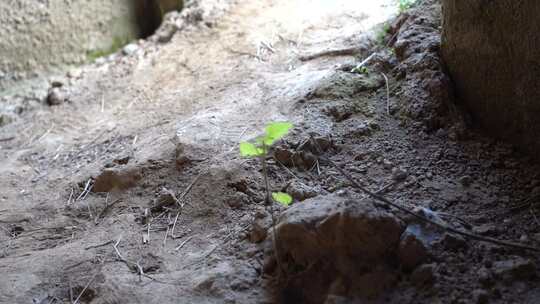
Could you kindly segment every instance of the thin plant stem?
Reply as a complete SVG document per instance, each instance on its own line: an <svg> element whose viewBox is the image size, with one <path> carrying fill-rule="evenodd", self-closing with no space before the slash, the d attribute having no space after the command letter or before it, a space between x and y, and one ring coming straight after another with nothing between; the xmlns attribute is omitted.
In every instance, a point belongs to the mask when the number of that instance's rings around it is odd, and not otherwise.
<svg viewBox="0 0 540 304"><path fill-rule="evenodd" d="M278 268L279 273L278 274L278 281L280 280L282 272L284 273L279 256L278 248L277 244L276 221L274 214L273 201L271 197L269 184L268 177L268 170L266 161L267 151L268 153L267 147L263 144L263 151L265 152L260 158L263 171L263 175L265 187L265 203L268 207L268 211L270 212L272 223L272 242L274 249L276 261Z"/></svg>
<svg viewBox="0 0 540 304"><path fill-rule="evenodd" d="M266 155L265 153L262 157L261 155L261 161L263 172L264 181L265 187L265 204L267 205L271 205L272 203L269 186L268 175L267 165L266 160Z"/></svg>

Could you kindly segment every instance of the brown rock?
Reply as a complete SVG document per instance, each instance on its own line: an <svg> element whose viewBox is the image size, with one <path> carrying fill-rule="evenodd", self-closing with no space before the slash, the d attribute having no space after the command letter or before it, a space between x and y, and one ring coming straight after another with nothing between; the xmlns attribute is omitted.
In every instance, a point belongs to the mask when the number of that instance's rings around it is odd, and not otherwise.
<svg viewBox="0 0 540 304"><path fill-rule="evenodd" d="M118 157L113 160L113 163L119 165L124 165L128 164L131 158L131 156L129 155L125 155Z"/></svg>
<svg viewBox="0 0 540 304"><path fill-rule="evenodd" d="M337 263L344 262L350 257L360 257L360 263L368 264L374 261L380 261L388 252L397 245L404 228L402 223L392 215L376 209L369 201L352 201L333 195L327 195L310 199L289 209L280 217L277 229L278 238L283 249L282 255L289 253L295 258L295 262L306 265L327 255L333 256L344 261L336 260Z"/></svg>
<svg viewBox="0 0 540 304"><path fill-rule="evenodd" d="M171 191L163 187L158 196L154 202L152 209L154 212L162 210L164 206L165 207L169 206L174 205L177 201L175 194Z"/></svg>
<svg viewBox="0 0 540 304"><path fill-rule="evenodd" d="M252 225L249 235L250 242L255 243L259 243L265 240L267 236L267 231L259 221L255 221Z"/></svg>
<svg viewBox="0 0 540 304"><path fill-rule="evenodd" d="M404 229L403 223L392 215L376 208L368 201L355 201L333 195L315 197L295 205L283 213L276 228L279 251L278 258L287 264L285 268L291 270L290 276L298 276L297 284L289 288L301 290L303 294L311 299L325 299L329 286L338 276L349 282L365 282L366 284L354 287L355 291L371 289L378 290L384 289L389 283L385 280L367 280L370 274L374 274L377 270L379 265L384 265L393 251L398 245L400 237ZM292 269L305 269L300 276Z"/></svg>
<svg viewBox="0 0 540 304"><path fill-rule="evenodd" d="M326 151L333 147L334 145L333 141L329 138L320 136L314 138L315 142L315 149L312 148L311 151L313 153L318 154Z"/></svg>
<svg viewBox="0 0 540 304"><path fill-rule="evenodd" d="M175 159L177 168L180 168L190 163L191 159L187 156L186 152L186 148L184 144L180 143L177 143L175 150Z"/></svg>
<svg viewBox="0 0 540 304"><path fill-rule="evenodd" d="M305 152L309 152L314 154L317 155L328 150L334 146L334 144L331 138L320 136L318 136L313 138L313 140L307 140L300 145L297 150Z"/></svg>
<svg viewBox="0 0 540 304"><path fill-rule="evenodd" d="M60 105L64 103L66 99L66 95L65 94L61 89L57 87L53 87L53 88L49 90L48 95L46 100L48 105L52 106L55 105Z"/></svg>
<svg viewBox="0 0 540 304"><path fill-rule="evenodd" d="M315 166L317 161L317 157L313 154L309 152L302 152L302 151L294 154L292 158L292 165L293 165L298 168L306 170L310 170L311 169Z"/></svg>
<svg viewBox="0 0 540 304"><path fill-rule="evenodd" d="M288 166L292 165L292 158L294 153L286 148L282 147L276 147L274 151L274 156L278 162L279 161L282 165Z"/></svg>
<svg viewBox="0 0 540 304"><path fill-rule="evenodd" d="M300 201L317 196L317 191L314 189L298 181L292 181L287 188L287 193L291 195L295 200Z"/></svg>
<svg viewBox="0 0 540 304"><path fill-rule="evenodd" d="M427 260L428 256L428 252L426 247L422 241L418 239L415 235L407 231L406 230L401 237L398 250L398 255L400 263L406 271L410 271Z"/></svg>

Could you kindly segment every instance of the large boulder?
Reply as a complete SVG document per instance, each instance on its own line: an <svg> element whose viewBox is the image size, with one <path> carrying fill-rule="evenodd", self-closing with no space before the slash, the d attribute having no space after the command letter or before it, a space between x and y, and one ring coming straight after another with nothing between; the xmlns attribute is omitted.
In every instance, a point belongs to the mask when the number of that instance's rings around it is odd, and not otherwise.
<svg viewBox="0 0 540 304"><path fill-rule="evenodd" d="M276 228L276 237L278 264L285 272L288 279L285 288L284 296L289 300L294 299L303 303L322 303L330 295L361 296L374 297L394 282L395 276L387 261L395 260L395 252L405 227L402 222L392 215L375 207L371 201L346 199L335 195L328 195L309 199L294 206L282 214Z"/></svg>

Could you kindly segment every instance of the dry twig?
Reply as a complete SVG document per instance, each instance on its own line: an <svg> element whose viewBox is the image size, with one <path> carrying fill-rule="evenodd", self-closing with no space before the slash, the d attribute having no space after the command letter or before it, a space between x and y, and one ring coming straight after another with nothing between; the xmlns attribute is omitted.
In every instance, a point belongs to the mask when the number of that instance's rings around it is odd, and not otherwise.
<svg viewBox="0 0 540 304"><path fill-rule="evenodd" d="M324 57L348 56L350 56L358 54L361 50L357 47L347 47L349 48L335 49L327 50L314 53L310 54L303 55L299 57L300 62L301 61L309 61L317 58Z"/></svg>
<svg viewBox="0 0 540 304"><path fill-rule="evenodd" d="M190 192L192 188L201 176L203 174L198 174L193 180L186 188L182 194L178 199L176 199L177 204L182 208L183 208L185 204L190 204L186 202L185 203L184 199L186 195Z"/></svg>
<svg viewBox="0 0 540 304"><path fill-rule="evenodd" d="M170 229L170 227L171 226L167 225L165 235L163 241L163 247L166 247L166 244L168 236Z"/></svg>
<svg viewBox="0 0 540 304"><path fill-rule="evenodd" d="M260 61L265 61L259 56L248 52L238 51L231 48L225 48L227 51L233 54L239 55L252 57Z"/></svg>
<svg viewBox="0 0 540 304"><path fill-rule="evenodd" d="M74 191L73 186L71 189L70 195L68 199L67 205L70 205L73 197Z"/></svg>
<svg viewBox="0 0 540 304"><path fill-rule="evenodd" d="M386 88L386 105L387 115L390 115L390 95L389 82L388 77L384 74L386 73L381 73L385 80Z"/></svg>
<svg viewBox="0 0 540 304"><path fill-rule="evenodd" d="M139 276L139 277L141 281L143 276L155 282L163 284L174 285L182 285L179 283L169 282L160 280L153 277L145 273L144 272L142 267L139 262L136 263L128 260L121 254L118 248L118 246L121 240L122 236L120 236L117 241L113 245L113 247L117 256L119 260L120 261L124 263L128 268L133 270L134 269L136 270Z"/></svg>
<svg viewBox="0 0 540 304"><path fill-rule="evenodd" d="M91 184L92 179L89 179L85 185L85 187L84 189L76 199L77 200L75 201L84 200L90 191L92 187Z"/></svg>
<svg viewBox="0 0 540 304"><path fill-rule="evenodd" d="M171 232L171 236L174 240L175 236L174 235L176 225L180 214L180 212L177 212L177 214L175 218L174 222L172 226Z"/></svg>
<svg viewBox="0 0 540 304"><path fill-rule="evenodd" d="M73 304L77 304L90 285L94 280L96 277L98 273L97 271L91 278L80 293L73 303Z"/></svg>
<svg viewBox="0 0 540 304"><path fill-rule="evenodd" d="M181 249L185 244L191 240L194 236L191 236L189 237L185 240L178 246L175 249L175 251L177 251Z"/></svg>
<svg viewBox="0 0 540 304"><path fill-rule="evenodd" d="M376 55L376 51L375 53L373 53L361 62L350 71L352 73L356 73L354 72L358 71L364 66L371 61L371 59Z"/></svg>
<svg viewBox="0 0 540 304"><path fill-rule="evenodd" d="M92 249L94 248L97 248L109 245L110 244L115 242L112 240L110 240L108 241L100 244L88 246L83 249L87 250Z"/></svg>

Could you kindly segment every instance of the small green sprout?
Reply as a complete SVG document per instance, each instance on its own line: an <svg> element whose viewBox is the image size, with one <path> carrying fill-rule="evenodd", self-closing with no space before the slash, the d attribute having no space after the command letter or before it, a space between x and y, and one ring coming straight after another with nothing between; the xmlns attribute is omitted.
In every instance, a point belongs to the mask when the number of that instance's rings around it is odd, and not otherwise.
<svg viewBox="0 0 540 304"><path fill-rule="evenodd" d="M271 215L272 221L272 242L274 249L274 254L277 262L277 266L283 274L284 270L280 262L277 243L276 222L273 210L273 203L276 202L286 207L287 207L293 202L293 198L289 194L281 192L275 192L271 193L268 178L268 172L266 160L268 156L270 147L277 141L282 138L293 128L293 124L286 122L274 122L267 125L265 129L265 133L251 142L240 142L240 155L249 158L258 158L262 164L265 190L266 194L265 201Z"/></svg>
<svg viewBox="0 0 540 304"><path fill-rule="evenodd" d="M369 74L369 69L365 66L360 66L362 67L357 67L352 70L353 73L361 74L365 74L365 75Z"/></svg>
<svg viewBox="0 0 540 304"><path fill-rule="evenodd" d="M285 122L274 122L266 126L264 135L256 139L255 143L245 142L240 143L240 152L242 156L247 157L258 157L265 156L268 152L268 148L272 145L278 140L285 136L293 126L291 123Z"/></svg>
<svg viewBox="0 0 540 304"><path fill-rule="evenodd" d="M385 44L385 40L388 34L390 33L391 29L391 25L387 22L386 22L377 30L376 35L376 40L379 45L383 45Z"/></svg>
<svg viewBox="0 0 540 304"><path fill-rule="evenodd" d="M417 1L418 0L398 0L398 4L399 12L402 13L411 8Z"/></svg>
<svg viewBox="0 0 540 304"><path fill-rule="evenodd" d="M293 126L293 124L286 122L274 122L267 125L265 129L265 134L255 139L254 143L250 142L241 142L239 147L241 156L249 158L253 158L257 157L261 160L265 182L266 194L266 198L267 204L273 197L273 200L285 206L289 206L292 202L292 197L286 193L276 192L270 196L270 192L268 183L268 179L266 159L270 147L277 141L285 136Z"/></svg>

